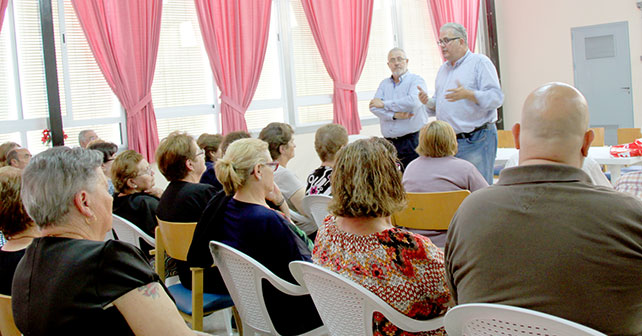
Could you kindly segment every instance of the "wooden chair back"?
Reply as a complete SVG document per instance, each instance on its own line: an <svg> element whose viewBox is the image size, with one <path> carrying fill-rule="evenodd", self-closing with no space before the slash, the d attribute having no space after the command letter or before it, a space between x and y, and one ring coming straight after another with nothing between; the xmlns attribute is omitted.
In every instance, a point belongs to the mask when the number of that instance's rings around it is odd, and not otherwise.
<svg viewBox="0 0 642 336"><path fill-rule="evenodd" d="M158 235L159 230L163 239L163 246L165 251L171 258L183 261L187 261L187 255L197 223L195 222L173 222L163 221L157 218L158 224L159 224L156 230L156 240L159 240Z"/></svg>
<svg viewBox="0 0 642 336"><path fill-rule="evenodd" d="M640 128L619 128L617 131L618 144L623 144L630 143L634 141L639 138L642 138L642 133Z"/></svg>
<svg viewBox="0 0 642 336"><path fill-rule="evenodd" d="M400 212L393 214L392 219L394 225L412 229L433 230L447 230L451 220L462 201L471 193L467 190L458 190L458 191L424 193L407 193L407 199L408 203L405 209Z"/></svg>
<svg viewBox="0 0 642 336"><path fill-rule="evenodd" d="M511 130L499 130L497 131L498 141L498 148L515 148L515 143L513 135Z"/></svg>
<svg viewBox="0 0 642 336"><path fill-rule="evenodd" d="M5 336L20 336L21 334L16 326L13 318L11 302L11 297L9 296L0 294L0 335Z"/></svg>
<svg viewBox="0 0 642 336"><path fill-rule="evenodd" d="M600 147L605 146L605 131L603 127L599 127L595 128L590 128L594 133L594 139L591 145L591 147Z"/></svg>

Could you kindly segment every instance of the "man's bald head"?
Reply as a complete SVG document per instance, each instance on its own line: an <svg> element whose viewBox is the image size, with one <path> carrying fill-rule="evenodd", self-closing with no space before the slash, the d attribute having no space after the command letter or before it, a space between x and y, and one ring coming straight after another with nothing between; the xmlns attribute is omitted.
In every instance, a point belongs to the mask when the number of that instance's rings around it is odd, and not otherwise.
<svg viewBox="0 0 642 336"><path fill-rule="evenodd" d="M587 132L589 121L588 107L585 97L575 88L565 83L548 83L532 92L525 101L522 113L521 123L518 127L520 154L520 164L529 160L548 161L581 167L583 159L586 155L593 137L592 132Z"/></svg>

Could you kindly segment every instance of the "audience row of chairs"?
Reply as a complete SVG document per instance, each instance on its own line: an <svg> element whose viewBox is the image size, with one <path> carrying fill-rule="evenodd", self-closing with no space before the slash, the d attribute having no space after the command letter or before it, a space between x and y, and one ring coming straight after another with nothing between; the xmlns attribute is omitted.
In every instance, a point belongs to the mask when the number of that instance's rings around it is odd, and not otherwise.
<svg viewBox="0 0 642 336"><path fill-rule="evenodd" d="M538 330L547 335L605 335L587 327L553 316L526 309L494 304L468 304L457 306L449 311L445 316L425 321L416 320L403 315L367 289L342 276L311 263L295 261L290 264L290 270L299 284L292 284L278 277L251 257L225 244L213 241L209 244L213 257L230 292L230 296L203 293L202 268L192 268L193 281L191 291L179 284L169 286L180 312L195 330L202 330L203 316L218 310L233 307L240 335L249 334L279 335L269 317L262 294L262 281L266 280L279 290L290 295L303 295L310 294L324 323L322 327L303 334L307 336L318 335L372 335L372 316L376 310L402 329L413 332L433 330L444 326L449 335L486 335L495 334L518 335ZM164 258L160 257L166 252L169 257L185 261L189 245L196 223L174 223L159 221L155 240L124 219L114 215L114 231L117 238L139 246L141 239L156 248L156 270L164 281ZM21 335L12 322L10 296L0 296L0 335ZM461 202L467 193L450 193L447 197ZM168 240L168 236L186 238ZM410 203L408 208L417 207L414 203ZM230 315L226 314L226 321L230 321ZM227 331L231 336L231 329L227 325Z"/></svg>

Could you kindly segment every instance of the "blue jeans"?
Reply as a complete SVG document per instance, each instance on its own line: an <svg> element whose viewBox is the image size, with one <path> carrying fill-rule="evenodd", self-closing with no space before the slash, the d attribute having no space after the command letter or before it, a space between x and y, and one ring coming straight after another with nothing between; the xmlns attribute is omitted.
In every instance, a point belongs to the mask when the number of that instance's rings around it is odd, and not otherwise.
<svg viewBox="0 0 642 336"><path fill-rule="evenodd" d="M486 129L484 129L474 132L470 138L462 139L457 139L458 145L458 151L456 157L469 161L475 166L490 185L493 183L493 172L497 149L497 130L495 124L489 124Z"/></svg>

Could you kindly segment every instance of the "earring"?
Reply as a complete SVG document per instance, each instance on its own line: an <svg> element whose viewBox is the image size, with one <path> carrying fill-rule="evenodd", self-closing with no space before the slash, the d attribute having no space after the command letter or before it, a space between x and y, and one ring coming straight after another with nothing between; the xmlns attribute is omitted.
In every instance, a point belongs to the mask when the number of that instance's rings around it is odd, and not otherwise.
<svg viewBox="0 0 642 336"><path fill-rule="evenodd" d="M137 187L137 185L134 184L133 187L135 190Z"/></svg>

